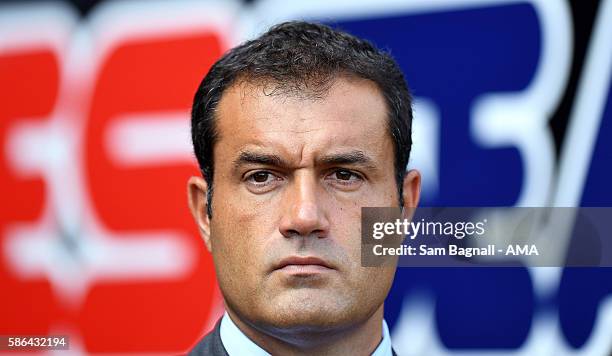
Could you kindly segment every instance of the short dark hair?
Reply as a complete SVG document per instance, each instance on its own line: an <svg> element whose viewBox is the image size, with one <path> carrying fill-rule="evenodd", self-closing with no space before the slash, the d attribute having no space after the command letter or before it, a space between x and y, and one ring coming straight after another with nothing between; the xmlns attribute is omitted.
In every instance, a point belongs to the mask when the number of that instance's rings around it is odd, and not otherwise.
<svg viewBox="0 0 612 356"><path fill-rule="evenodd" d="M218 135L215 124L215 110L225 90L238 82L273 84L274 89L269 95L279 94L304 95L317 98L323 95L339 75L351 75L370 80L376 84L384 96L388 111L388 129L393 141L395 156L395 175L398 189L400 206L403 205L402 184L411 149L412 98L400 67L389 54L378 49L369 42L325 25L300 21L292 21L276 25L258 38L243 43L224 54L211 68L202 81L195 95L191 116L191 133L196 157L204 178L208 184L208 215L212 216L211 203L213 188L214 163L213 154Z"/></svg>

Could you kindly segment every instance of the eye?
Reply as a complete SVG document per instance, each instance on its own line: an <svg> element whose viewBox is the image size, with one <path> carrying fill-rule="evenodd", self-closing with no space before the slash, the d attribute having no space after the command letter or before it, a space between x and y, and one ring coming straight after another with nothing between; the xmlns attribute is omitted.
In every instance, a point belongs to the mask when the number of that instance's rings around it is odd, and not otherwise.
<svg viewBox="0 0 612 356"><path fill-rule="evenodd" d="M282 179L282 178L269 171L264 171L260 170L258 171L254 171L246 175L244 179L246 183L249 190L254 193L264 193L269 191L275 188Z"/></svg>
<svg viewBox="0 0 612 356"><path fill-rule="evenodd" d="M260 183L264 183L270 179L271 175L271 173L267 172L256 172L249 177L253 182Z"/></svg>
<svg viewBox="0 0 612 356"><path fill-rule="evenodd" d="M351 172L346 170L339 170L334 173L336 179L347 181L356 176Z"/></svg>
<svg viewBox="0 0 612 356"><path fill-rule="evenodd" d="M332 172L325 178L329 183L338 188L342 190L352 190L356 189L360 187L364 180L363 176L353 171L345 169L337 169Z"/></svg>

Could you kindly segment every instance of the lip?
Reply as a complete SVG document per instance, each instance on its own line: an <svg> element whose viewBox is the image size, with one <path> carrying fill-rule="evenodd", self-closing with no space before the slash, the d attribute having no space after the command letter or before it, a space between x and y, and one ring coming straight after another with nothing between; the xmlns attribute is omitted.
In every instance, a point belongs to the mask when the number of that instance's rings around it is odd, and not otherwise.
<svg viewBox="0 0 612 356"><path fill-rule="evenodd" d="M335 269L331 265L324 260L320 258L312 256L302 257L304 256L292 256L281 260L276 266L274 270L286 272L293 275L307 275L321 273Z"/></svg>

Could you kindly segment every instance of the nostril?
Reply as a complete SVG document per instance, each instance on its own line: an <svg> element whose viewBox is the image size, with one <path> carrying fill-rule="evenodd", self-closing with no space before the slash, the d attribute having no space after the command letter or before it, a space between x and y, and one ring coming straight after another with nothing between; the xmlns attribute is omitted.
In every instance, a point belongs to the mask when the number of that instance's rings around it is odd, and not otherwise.
<svg viewBox="0 0 612 356"><path fill-rule="evenodd" d="M284 237L291 237L300 236L300 233L296 230L287 230L286 236Z"/></svg>
<svg viewBox="0 0 612 356"><path fill-rule="evenodd" d="M314 238L321 239L326 238L326 233L322 230L317 230L311 231L307 233L301 233L297 230L291 229L289 230L285 230L285 231L282 235L287 238L303 237L306 238Z"/></svg>

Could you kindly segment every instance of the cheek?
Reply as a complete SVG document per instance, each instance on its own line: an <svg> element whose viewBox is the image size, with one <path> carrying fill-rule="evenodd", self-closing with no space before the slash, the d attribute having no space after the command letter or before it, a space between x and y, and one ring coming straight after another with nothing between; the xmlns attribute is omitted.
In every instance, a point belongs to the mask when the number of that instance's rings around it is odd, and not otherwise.
<svg viewBox="0 0 612 356"><path fill-rule="evenodd" d="M362 207L393 207L398 205L398 188L394 177L385 177L368 182L363 188L358 191L347 194L330 194L334 197L332 205L342 208L345 217L347 213L354 212L359 215L356 217L359 221Z"/></svg>
<svg viewBox="0 0 612 356"><path fill-rule="evenodd" d="M348 204L337 205L330 212L329 220L332 222L331 236L335 238L338 242L349 255L352 264L360 265L361 247L361 206L357 203L352 202Z"/></svg>
<svg viewBox="0 0 612 356"><path fill-rule="evenodd" d="M336 209L332 210L331 221L335 222L332 228L332 235L345 252L347 256L346 263L346 271L348 276L349 290L359 291L360 295L354 297L363 300L384 300L392 284L396 268L394 267L362 267L361 262L361 251L362 247L361 240L361 205L357 203L338 205ZM365 206L391 206L383 203L373 203ZM396 195L391 195L394 200Z"/></svg>
<svg viewBox="0 0 612 356"><path fill-rule="evenodd" d="M257 224L252 223L253 220L251 214L240 209L229 209L226 207L221 208L217 205L213 205L213 217L211 220L211 236L213 255L224 258L224 262L230 260L234 266L240 266L233 263L236 261L243 261L250 258L248 252L252 250L257 243L256 235L258 237Z"/></svg>
<svg viewBox="0 0 612 356"><path fill-rule="evenodd" d="M247 227L252 231L260 231L266 228L265 224L271 225L275 220L280 194L268 194L256 195L251 192L237 179L228 175L220 175L213 196L213 215L218 212L219 220L232 225L241 225Z"/></svg>
<svg viewBox="0 0 612 356"><path fill-rule="evenodd" d="M392 285L395 272L395 267L362 267L360 273L360 290L363 291L363 298L367 299L372 305L380 305L386 298Z"/></svg>
<svg viewBox="0 0 612 356"><path fill-rule="evenodd" d="M238 194L219 189L213 197L213 217L211 221L211 236L213 255L220 265L239 274L259 272L259 267L265 259L265 244L274 233L275 227L272 209L255 206L243 197L237 199Z"/></svg>

